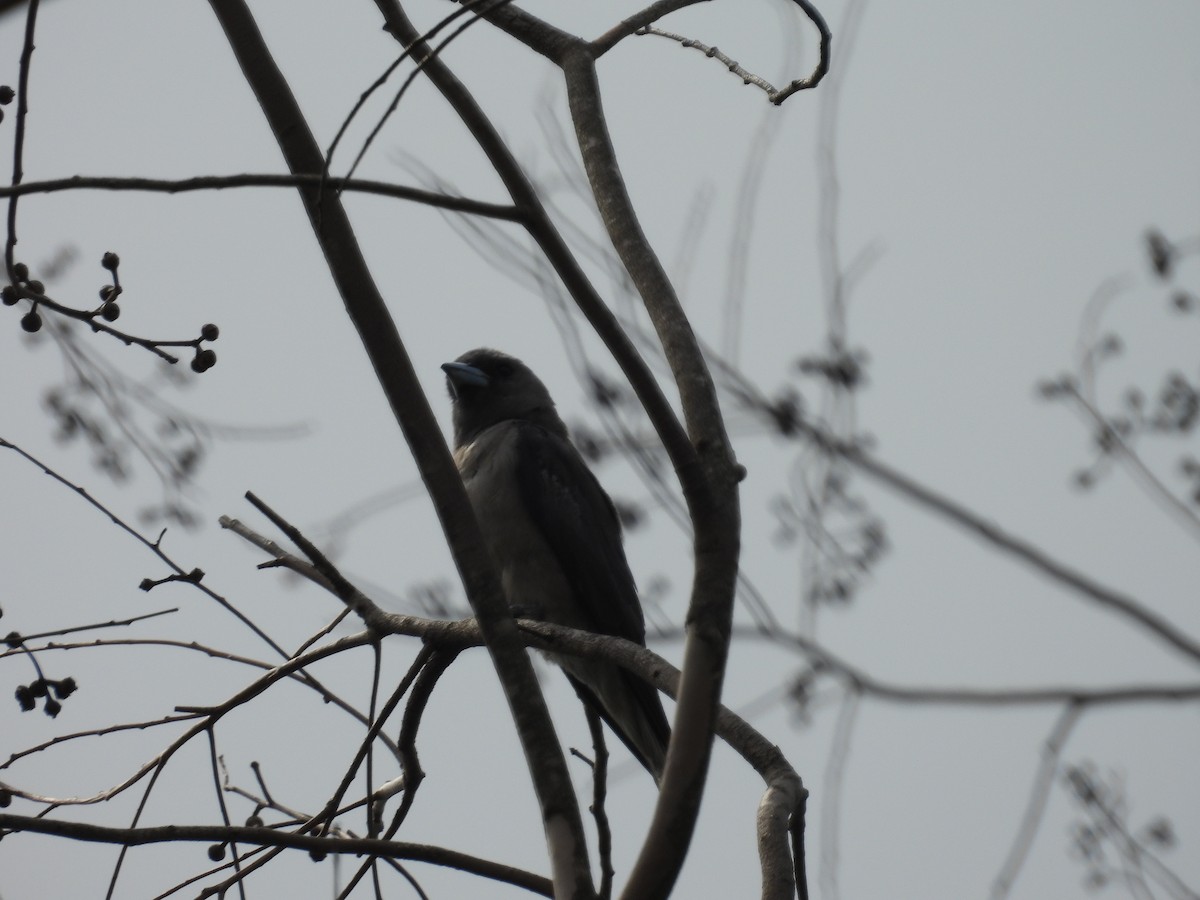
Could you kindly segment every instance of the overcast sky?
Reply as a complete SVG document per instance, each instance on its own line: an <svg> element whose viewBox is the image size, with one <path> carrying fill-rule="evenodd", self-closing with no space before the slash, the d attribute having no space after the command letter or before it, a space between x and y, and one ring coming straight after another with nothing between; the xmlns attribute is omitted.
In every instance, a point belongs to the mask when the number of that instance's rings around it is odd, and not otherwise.
<svg viewBox="0 0 1200 900"><path fill-rule="evenodd" d="M1174 240L1200 235L1200 6L1193 2L862 3L857 37L837 80L775 108L714 61L658 37L630 38L600 62L614 144L647 233L674 272L697 332L768 392L796 380L793 361L821 349L827 323L820 243L822 93L836 86L837 240L842 263L869 258L849 300L848 342L870 356L856 421L883 460L1200 636L1196 537L1118 469L1086 493L1072 479L1092 458L1088 429L1064 406L1038 400L1035 383L1074 368L1083 314L1099 286L1118 278L1098 331L1120 333L1126 352L1102 368L1097 391L1109 410L1133 384L1152 394L1170 368L1196 379L1200 314L1178 315L1146 264L1142 235L1152 225ZM220 514L252 517L241 495L250 488L318 538L335 539L338 562L393 609L409 609L412 588L442 580L462 599L429 504L419 492L343 533L324 530L339 513L418 477L293 195L279 189L182 195L60 193L21 200L18 253L36 272L67 253L70 263L46 287L76 305L93 304L104 250L121 253L122 325L138 335L185 339L210 320L221 327L216 367L168 396L191 414L225 425L307 426L304 438L215 442L190 497L204 528L169 531L166 546L292 648L336 613L334 598L253 567L262 560L214 523ZM1055 708L986 712L860 704L837 807L827 775L841 695L827 684L807 721L774 696L804 660L761 643L737 643L731 661L726 703L754 705L753 723L781 747L811 788L809 865L815 897L986 897L1018 828ZM989 687L1195 683L1196 664L876 483L857 477L852 487L888 525L889 551L850 607L820 613L816 632L829 648L879 678L904 685ZM278 149L206 3L46 0L41 11L32 80L25 180L80 174L172 176L283 171ZM476 345L494 345L523 358L545 379L568 420L597 422L543 296L495 271L436 210L357 195L346 200L369 262L443 423L450 419L439 364ZM262 651L230 619L183 585L140 593L140 579L166 574L151 555L67 490L12 453L0 454L2 629L29 633L180 606L180 614L129 630ZM435 695L420 745L428 778L401 838L455 847L546 873L544 846L511 726L482 651L458 660ZM1166 705L1086 714L1070 736L1063 763L1089 762L1125 787L1133 826L1168 816L1181 846L1162 858L1200 891L1200 744L1194 710ZM142 648L53 656L53 670L81 683L57 721L0 706L0 756L62 733L221 700L252 677L245 670ZM256 0L250 4L323 145L396 51L371 3ZM234 780L252 786L249 761L259 759L280 802L312 811L328 796L361 733L297 691L294 706L265 700L222 728ZM160 494L144 466L123 486L101 477L81 444L56 442L42 399L64 366L49 340L26 341L13 308L0 310L0 432L131 520ZM567 120L555 72L514 42L479 25L446 54L534 175L554 179L554 153L543 122ZM738 457L744 464L745 572L788 628L800 627L801 563L797 546L775 543L771 499L807 474L808 457L730 409ZM367 153L359 175L412 184L427 170L468 196L503 202L503 188L435 92L419 83ZM753 896L758 882L752 818L762 787L731 753L720 749L679 896ZM715 46L777 85L806 72L815 58L814 33L800 25L800 63L789 56L789 3L725 3L694 8L662 25ZM115 852L21 835L0 842L0 889L5 899L98 895ZM683 620L689 545L629 467L611 461L597 472L612 494L649 506L651 522L626 540L639 584L670 580L653 622ZM25 761L0 780L55 795L88 794L122 778L166 741L153 735L108 738ZM1059 782L1013 898L1088 897L1067 833L1079 814ZM147 821L218 822L200 746L175 762ZM619 764L611 795L618 877L628 872L653 801L652 784L635 768ZM135 852L121 897L150 896L208 864L201 847ZM528 6L569 31L595 36L637 5L544 2ZM293 853L261 894L327 897L332 867ZM587 749L587 733L564 679L540 666L563 741ZM737 220L738 186L766 121L771 132L752 229ZM151 356L81 332L83 344L136 379L153 376ZM431 896L515 896L515 892L419 869ZM1146 461L1182 497L1181 442L1146 442ZM731 254L747 253L745 307L736 341L726 325ZM16 84L23 16L0 17L0 82ZM365 703L371 664L366 653L330 678ZM333 165L343 172L384 106L375 102ZM398 679L416 649L397 639L388 647L388 671ZM844 50L846 2L820 4ZM5 689L30 677L23 659L0 662ZM134 808L122 800L116 813L91 808L79 816L121 825ZM614 371L597 340L583 337L588 363ZM1175 275L1196 293L1200 268L1194 256ZM431 25L449 4L413 4L419 21ZM3 154L11 147L15 105L0 124ZM562 195L567 212L596 232L579 203ZM654 646L678 662L679 643Z"/></svg>

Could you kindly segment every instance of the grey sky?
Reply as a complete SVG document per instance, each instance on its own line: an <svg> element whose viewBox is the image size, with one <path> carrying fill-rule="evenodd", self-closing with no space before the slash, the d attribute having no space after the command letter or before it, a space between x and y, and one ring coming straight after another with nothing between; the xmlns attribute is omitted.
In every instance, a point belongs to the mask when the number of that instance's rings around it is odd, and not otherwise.
<svg viewBox="0 0 1200 900"><path fill-rule="evenodd" d="M885 460L1200 635L1196 541L1118 471L1087 494L1071 488L1072 473L1090 458L1088 430L1065 408L1035 399L1035 382L1071 368L1087 298L1109 276L1130 276L1103 322L1125 338L1126 354L1102 372L1100 395L1111 406L1130 382L1152 391L1164 365L1196 368L1200 316L1175 316L1143 260L1142 233L1152 224L1174 238L1200 233L1199 7L1193 2L877 2L867 5L842 87L836 159L841 188L838 237L843 262L872 246L879 254L851 294L848 338L871 355L857 418ZM417 477L293 196L279 189L192 195L58 194L21 201L18 256L36 268L69 244L79 256L50 289L85 305L105 278L97 260L110 248L122 254L123 325L138 334L187 337L208 320L220 324L219 363L178 397L187 410L225 423L311 425L303 441L218 443L193 498L208 523L200 533L169 532L167 546L294 647L336 613L334 599L253 568L261 560L215 526L218 514L250 517L241 492L250 488L302 526L317 525L362 499ZM600 66L611 130L645 229L670 263L705 191L713 204L682 293L702 339L721 347L731 225L743 160L764 114L779 118L751 240L739 363L766 390L781 385L797 355L819 351L825 326L818 242L818 94L796 95L778 109L700 54L644 36L616 48ZM809 864L815 897L985 897L1014 837L1054 709L978 712L860 704L839 812L836 870L829 861L825 773L840 696L828 685L806 726L780 704L753 719L787 754L811 788ZM817 632L830 648L880 678L913 685L1011 686L1195 681L1195 667L1121 622L863 478L855 486L886 521L892 549L850 609L821 614ZM206 4L45 2L34 61L26 181L79 173L166 176L282 170L278 152ZM443 422L450 422L439 364L484 343L534 362L569 421L591 415L542 299L488 268L435 211L368 196L349 200L360 240ZM138 581L163 574L150 556L29 464L0 454L4 630L33 632L180 605L181 614L137 634L169 634L262 652L196 594L178 586L141 594ZM459 659L436 694L420 747L429 776L402 838L453 846L545 872L544 848L514 736L483 653ZM1064 762L1092 761L1125 781L1134 824L1164 813L1175 823L1182 848L1164 857L1194 890L1200 882L1196 717L1177 707L1090 713L1072 734ZM249 675L147 649L55 657L82 685L57 722L0 707L0 756L58 733L222 699ZM263 1L251 6L323 143L394 52L371 4ZM261 760L273 791L303 809L320 805L360 737L352 723L339 734L320 705L296 692L298 715L266 704L228 727L234 779L250 785L249 760ZM80 446L55 444L39 391L62 371L49 342L27 347L13 310L0 310L0 432L131 518L157 491L147 472L120 489L95 474ZM511 40L478 26L447 56L535 174L553 174L537 111L566 106L550 70ZM758 889L752 815L761 791L753 775L721 749L679 896L750 896ZM469 196L502 201L503 191L460 125L420 83L367 155L359 175L411 183L405 153ZM793 476L797 447L741 429L747 573L786 625L798 623L798 554L771 542L770 498ZM420 496L354 529L337 550L345 570L402 598L414 583L454 577L428 503ZM719 47L777 84L806 70L815 55L812 31L803 29L802 65L788 73L780 15L766 2L707 4L663 25ZM84 895L113 852L23 836L0 843L0 889L6 898ZM86 752L32 760L0 779L64 795L99 790L159 746L108 737ZM1036 845L1012 897L1083 897L1082 868L1067 855L1072 804L1057 785ZM683 618L688 542L658 515L626 541L637 580L672 579L663 614ZM799 670L800 659L760 643L734 647L726 702L733 707L761 697ZM618 875L628 870L653 799L650 779L631 769L612 788ZM206 864L201 847L134 854L125 896L146 896ZM187 808L187 821L218 821L198 750L150 811L158 823ZM571 30L593 35L637 6L543 3L530 7ZM547 666L545 685L565 742L586 749L587 732L566 682ZM330 872L296 853L279 876L294 896L325 896ZM0 18L0 82L15 83L22 21ZM148 356L96 336L86 344L140 378L153 370ZM438 895L516 896L425 869L420 879ZM646 500L646 490L623 464L597 472L612 493ZM365 653L336 677L347 690L365 691L371 664ZM1147 453L1177 489L1174 446ZM821 3L838 41L845 3ZM388 659L398 678L412 651L396 641ZM1177 277L1196 289L1200 267L1194 256ZM612 371L597 341L587 339L588 360ZM5 662L5 684L27 677L21 661ZM431 24L449 5L412 5ZM7 157L15 108L0 126ZM678 662L678 643L657 647Z"/></svg>

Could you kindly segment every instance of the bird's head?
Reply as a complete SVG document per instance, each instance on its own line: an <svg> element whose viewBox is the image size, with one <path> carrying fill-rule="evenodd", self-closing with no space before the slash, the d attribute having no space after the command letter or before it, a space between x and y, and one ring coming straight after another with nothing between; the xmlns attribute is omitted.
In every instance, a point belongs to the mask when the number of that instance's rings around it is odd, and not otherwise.
<svg viewBox="0 0 1200 900"><path fill-rule="evenodd" d="M493 349L479 348L465 353L456 360L442 365L453 404L453 419L456 448L470 443L487 428L506 420L525 420L541 426L561 437L566 437L566 428L556 411L547 388L529 368L518 359Z"/></svg>

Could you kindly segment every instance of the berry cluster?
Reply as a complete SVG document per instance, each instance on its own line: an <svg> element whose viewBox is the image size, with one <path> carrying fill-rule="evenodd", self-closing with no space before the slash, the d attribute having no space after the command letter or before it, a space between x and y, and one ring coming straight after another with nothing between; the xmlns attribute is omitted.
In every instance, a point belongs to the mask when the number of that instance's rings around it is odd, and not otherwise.
<svg viewBox="0 0 1200 900"><path fill-rule="evenodd" d="M22 711L31 711L36 708L38 698L44 698L43 707L45 714L53 718L61 711L61 700L64 700L76 691L77 685L73 678L69 677L61 680L38 678L27 685L19 685L14 692Z"/></svg>
<svg viewBox="0 0 1200 900"><path fill-rule="evenodd" d="M118 276L119 258L116 253L110 251L103 254L101 265L112 274L112 284L104 284L99 291L101 305L97 311L100 316L107 321L112 322L117 320L121 312L116 300L122 292Z"/></svg>
<svg viewBox="0 0 1200 900"><path fill-rule="evenodd" d="M212 367L216 362L216 353L210 348L201 348L197 341L196 353L191 363L192 370L198 373L203 373ZM219 328L215 324L209 323L201 327L200 341L215 341L219 336Z"/></svg>
<svg viewBox="0 0 1200 900"><path fill-rule="evenodd" d="M77 691L77 684L73 678L69 677L60 680L45 677L34 655L26 648L38 676L28 684L19 685L15 690L15 696L22 711L31 711L36 708L38 699L43 699L43 712L52 718L56 717L62 708L61 702ZM24 649L25 639L21 634L14 631L3 637L3 644L11 649Z"/></svg>
<svg viewBox="0 0 1200 900"><path fill-rule="evenodd" d="M91 323L93 330L106 332L120 338L127 344L136 344L152 350L170 362L177 362L176 358L163 351L168 347L192 347L196 351L190 365L194 372L203 373L214 366L217 358L215 352L201 344L217 340L219 333L218 326L210 323L201 327L199 338L171 341L151 341L118 331L103 323L115 323L122 313L118 300L123 291L118 272L121 258L115 253L110 251L103 254L100 265L110 273L111 281L99 288L99 306L91 309L80 309L64 306L45 294L45 286L41 281L31 278L29 268L25 263L17 262L12 266L9 283L0 288L0 301L6 306L13 306L23 299L31 300L31 308L20 320L21 326L27 333L35 333L41 330L43 321L39 306L43 306L62 315Z"/></svg>
<svg viewBox="0 0 1200 900"><path fill-rule="evenodd" d="M42 282L35 279L31 279L28 267L23 263L17 262L13 268L13 273L18 284L23 286L28 293L38 295L44 294L44 286ZM21 318L21 326L26 332L33 333L39 331L42 325L42 320L37 310L36 300L30 311ZM11 306L17 303L21 296L14 284L9 284L0 289L0 301L6 306Z"/></svg>

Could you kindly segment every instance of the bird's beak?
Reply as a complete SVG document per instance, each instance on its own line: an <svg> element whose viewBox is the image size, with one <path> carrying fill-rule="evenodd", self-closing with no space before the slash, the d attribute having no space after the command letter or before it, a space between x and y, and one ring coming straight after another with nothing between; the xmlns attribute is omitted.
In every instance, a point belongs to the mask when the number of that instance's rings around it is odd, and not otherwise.
<svg viewBox="0 0 1200 900"><path fill-rule="evenodd" d="M440 367L446 373L448 384L452 393L457 398L461 388L479 388L486 387L489 382L488 376L481 370L468 364L456 362L447 362Z"/></svg>

